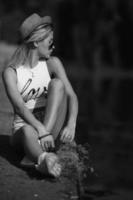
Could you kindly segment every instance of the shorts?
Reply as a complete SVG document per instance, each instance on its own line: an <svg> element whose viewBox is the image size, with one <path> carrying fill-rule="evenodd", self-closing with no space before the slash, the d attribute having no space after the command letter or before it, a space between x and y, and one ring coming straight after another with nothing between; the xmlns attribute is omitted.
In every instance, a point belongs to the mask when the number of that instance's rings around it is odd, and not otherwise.
<svg viewBox="0 0 133 200"><path fill-rule="evenodd" d="M25 125L27 125L27 121L26 123L19 115L15 114L12 127L12 132L13 134ZM45 114L45 107L40 107L42 108L37 108L32 111L32 112L37 119L41 122L43 122Z"/></svg>

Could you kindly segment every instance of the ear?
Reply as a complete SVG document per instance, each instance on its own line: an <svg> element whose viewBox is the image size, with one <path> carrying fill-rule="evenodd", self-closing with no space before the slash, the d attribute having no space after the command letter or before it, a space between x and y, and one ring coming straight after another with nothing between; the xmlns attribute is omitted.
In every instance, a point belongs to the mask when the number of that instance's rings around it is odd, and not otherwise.
<svg viewBox="0 0 133 200"><path fill-rule="evenodd" d="M37 49L38 45L38 42L36 41L35 40L34 45Z"/></svg>

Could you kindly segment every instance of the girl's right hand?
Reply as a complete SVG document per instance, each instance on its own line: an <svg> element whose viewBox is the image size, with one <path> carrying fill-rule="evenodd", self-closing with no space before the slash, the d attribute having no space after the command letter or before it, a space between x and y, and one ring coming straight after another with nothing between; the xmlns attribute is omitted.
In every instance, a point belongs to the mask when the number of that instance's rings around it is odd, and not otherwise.
<svg viewBox="0 0 133 200"><path fill-rule="evenodd" d="M38 127L37 128L38 136L40 137L44 135L44 138L43 136L40 140L40 143L42 147L43 150L48 151L49 149L53 149L55 147L54 140L53 136L51 135L49 135L45 137L45 134L46 135L50 133L46 130L44 125L40 123Z"/></svg>
<svg viewBox="0 0 133 200"><path fill-rule="evenodd" d="M40 139L41 147L42 145L43 150L48 151L55 148L55 146L54 139L52 135L49 135Z"/></svg>

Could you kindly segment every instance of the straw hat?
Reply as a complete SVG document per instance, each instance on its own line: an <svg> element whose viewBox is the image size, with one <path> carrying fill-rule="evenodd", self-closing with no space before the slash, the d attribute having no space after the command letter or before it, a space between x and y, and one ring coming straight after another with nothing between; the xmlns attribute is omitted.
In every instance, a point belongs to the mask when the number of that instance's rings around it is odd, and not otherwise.
<svg viewBox="0 0 133 200"><path fill-rule="evenodd" d="M25 19L23 23L21 24L20 28L20 32L22 39L24 39L30 35L38 26L48 24L52 24L52 20L50 16L47 16L41 17L37 14L35 13L29 16L29 17Z"/></svg>

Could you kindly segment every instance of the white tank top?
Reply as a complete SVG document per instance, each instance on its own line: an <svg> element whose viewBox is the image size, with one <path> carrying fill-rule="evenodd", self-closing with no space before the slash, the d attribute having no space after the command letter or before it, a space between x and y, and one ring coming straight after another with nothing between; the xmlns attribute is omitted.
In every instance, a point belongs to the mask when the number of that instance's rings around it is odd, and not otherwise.
<svg viewBox="0 0 133 200"><path fill-rule="evenodd" d="M17 75L17 86L20 93L25 103L25 105L28 109L32 109L41 107L45 106L46 102L46 98L48 87L48 85L51 79L48 70L46 61L39 61L37 65L33 68L26 68L25 66L21 66L16 69Z"/></svg>

